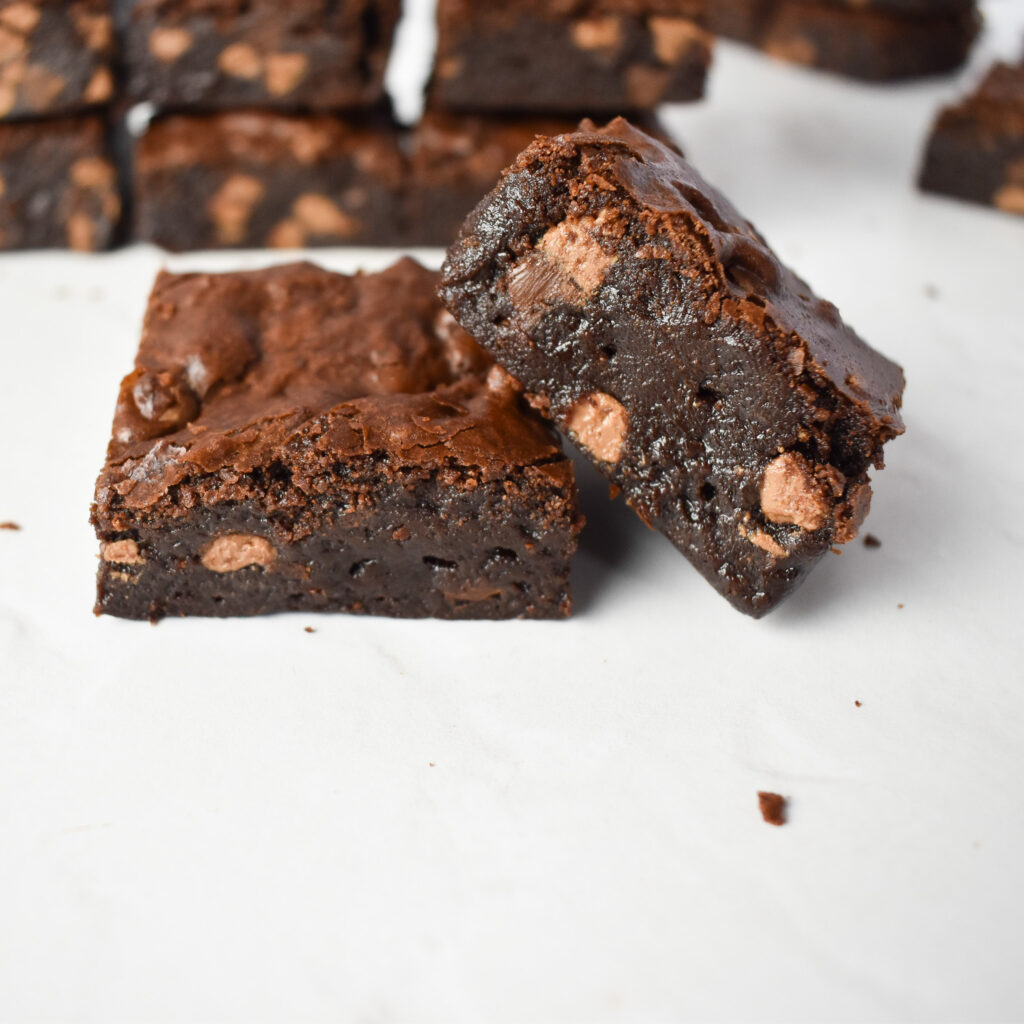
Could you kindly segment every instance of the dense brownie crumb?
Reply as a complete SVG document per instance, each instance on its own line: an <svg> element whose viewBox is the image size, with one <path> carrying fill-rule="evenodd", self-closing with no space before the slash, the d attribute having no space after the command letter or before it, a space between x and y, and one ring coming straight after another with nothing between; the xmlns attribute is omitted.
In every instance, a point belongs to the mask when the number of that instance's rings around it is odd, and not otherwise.
<svg viewBox="0 0 1024 1024"><path fill-rule="evenodd" d="M678 154L618 119L606 127L537 141L523 153L467 221L444 266L442 296L459 321L525 388L536 407L552 417L614 484L645 523L664 532L722 595L747 614L762 615L795 589L825 551L854 537L870 506L869 467L881 467L883 445L901 432L902 370L863 342L841 319L835 306L815 297L808 285L781 264L755 229Z"/></svg>
<svg viewBox="0 0 1024 1024"><path fill-rule="evenodd" d="M15 522L11 521L7 521L3 522L0 522L0 530L17 531L21 530L21 526Z"/></svg>
<svg viewBox="0 0 1024 1024"><path fill-rule="evenodd" d="M864 546L871 549L876 549L882 547L882 542L872 534L869 533L865 535L863 542Z"/></svg>
<svg viewBox="0 0 1024 1024"><path fill-rule="evenodd" d="M760 811L765 822L775 826L781 826L787 823L787 802L786 798L776 793L759 791L758 796Z"/></svg>
<svg viewBox="0 0 1024 1024"><path fill-rule="evenodd" d="M406 259L379 274L339 275L305 263L237 274L160 274L150 300L135 370L122 382L106 464L98 480L92 518L101 544L97 613L155 620L167 615L238 615L293 610L459 618L558 617L569 614L569 563L580 526L572 468L550 428L525 405L518 390L442 309L436 297L437 275Z"/></svg>

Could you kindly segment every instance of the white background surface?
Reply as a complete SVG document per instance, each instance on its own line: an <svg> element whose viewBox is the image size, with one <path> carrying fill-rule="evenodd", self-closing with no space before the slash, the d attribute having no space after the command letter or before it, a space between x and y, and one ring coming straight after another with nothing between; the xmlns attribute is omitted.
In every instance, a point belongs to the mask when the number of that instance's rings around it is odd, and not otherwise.
<svg viewBox="0 0 1024 1024"><path fill-rule="evenodd" d="M867 339L907 367L906 436L890 445L868 526L884 545L873 552L854 542L768 620L750 622L727 606L675 552L585 478L588 527L575 576L577 615L566 623L437 623L294 615L251 621L166 621L158 626L92 617L95 542L86 518L120 377L130 368L147 291L159 264L229 269L282 259L273 253L167 259L147 247L100 257L13 255L0 259L0 518L21 522L22 532L0 532L0 1020L469 1022L566 1021L1003 1021L1024 1019L1024 708L1020 582L1024 573L1021 436L1023 220L916 194L910 185L930 116L996 56L1020 52L1024 8L1009 0L989 6L989 28L964 76L922 85L872 89L770 63L734 47L720 47L707 103L668 114L690 157ZM757 814L758 788L791 797L791 824L771 829ZM337 269L385 265L394 254L333 251L314 256Z"/></svg>

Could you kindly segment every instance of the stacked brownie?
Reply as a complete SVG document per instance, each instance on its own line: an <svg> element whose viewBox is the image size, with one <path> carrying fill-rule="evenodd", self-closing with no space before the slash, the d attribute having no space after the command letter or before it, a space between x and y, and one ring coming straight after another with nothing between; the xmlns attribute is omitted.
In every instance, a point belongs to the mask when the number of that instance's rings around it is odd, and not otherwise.
<svg viewBox="0 0 1024 1024"><path fill-rule="evenodd" d="M400 233L402 161L398 133L384 99L383 76L399 11L399 0L249 0L137 0L124 28L129 98L154 104L160 112L136 146L134 199L137 237L175 249L278 246L293 247L317 244L395 244Z"/></svg>
<svg viewBox="0 0 1024 1024"><path fill-rule="evenodd" d="M657 133L653 110L661 103L699 100L711 56L710 37L700 26L704 0L514 0L496 5L466 0L439 0L437 7L438 42L433 73L428 88L426 113L409 137L410 181L407 203L408 240L411 244L448 245L472 205L492 186L497 175L537 135L551 136L573 131L583 116L604 120L623 113Z"/></svg>
<svg viewBox="0 0 1024 1024"><path fill-rule="evenodd" d="M938 74L953 70L964 63L980 24L975 0L716 0L709 5L708 26L716 33L756 46L773 57L865 81L889 81Z"/></svg>
<svg viewBox="0 0 1024 1024"><path fill-rule="evenodd" d="M0 0L0 250L45 247L94 251L106 248L112 240L122 212L115 166L111 158L103 111L114 96L113 52L114 36L109 0Z"/></svg>

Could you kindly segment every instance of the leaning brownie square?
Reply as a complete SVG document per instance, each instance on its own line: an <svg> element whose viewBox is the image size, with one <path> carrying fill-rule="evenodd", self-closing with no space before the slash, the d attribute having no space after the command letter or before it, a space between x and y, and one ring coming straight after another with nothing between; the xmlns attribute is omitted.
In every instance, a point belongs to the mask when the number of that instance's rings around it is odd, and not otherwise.
<svg viewBox="0 0 1024 1024"><path fill-rule="evenodd" d="M573 0L553 4L546 0L515 0L489 5L472 0L439 0L437 55L430 88L431 102L441 109L471 111L612 114L649 109L662 102L699 100L711 58L711 38L699 25L704 9L703 0Z"/></svg>
<svg viewBox="0 0 1024 1024"><path fill-rule="evenodd" d="M105 249L112 243L120 220L121 204L117 174L110 152L103 121L95 115L34 121L0 122L0 250L43 248L68 248L89 252Z"/></svg>
<svg viewBox="0 0 1024 1024"><path fill-rule="evenodd" d="M0 0L0 119L47 116L74 112L108 102L114 94L114 81L111 64L115 42L109 0Z"/></svg>
<svg viewBox="0 0 1024 1024"><path fill-rule="evenodd" d="M383 95L383 77L399 12L399 0L248 0L138 0L131 12L125 43L129 90L134 100L151 102L162 108L198 110L257 106L284 109L330 110L376 103Z"/></svg>
<svg viewBox="0 0 1024 1024"><path fill-rule="evenodd" d="M134 180L135 234L141 240L153 242L173 251L235 247L298 248L312 246L356 244L388 246L401 243L401 212L404 165L397 130L385 111L346 116L317 115L289 116L263 111L244 111L207 116L174 115L156 119L136 145Z"/></svg>
<svg viewBox="0 0 1024 1024"><path fill-rule="evenodd" d="M135 369L122 383L107 458L97 484L92 516L101 545L96 612L151 621L167 616L235 616L292 610L451 618L564 617L570 610L569 567L580 525L572 468L550 428L528 408L511 380L458 327L436 299L437 274L406 258L381 273L344 276L305 263L226 275L160 273L151 295Z"/></svg>
<svg viewBox="0 0 1024 1024"><path fill-rule="evenodd" d="M903 431L899 412L904 379L900 368L870 348L840 319L838 311L782 265L754 228L677 153L620 118L605 127L536 141L524 151L472 214L446 257L441 294L458 321L523 385L531 403L548 414L612 482L644 522L664 533L716 588L740 610L760 616L791 592L825 551L854 537L871 499L867 469L882 464L882 444Z"/></svg>

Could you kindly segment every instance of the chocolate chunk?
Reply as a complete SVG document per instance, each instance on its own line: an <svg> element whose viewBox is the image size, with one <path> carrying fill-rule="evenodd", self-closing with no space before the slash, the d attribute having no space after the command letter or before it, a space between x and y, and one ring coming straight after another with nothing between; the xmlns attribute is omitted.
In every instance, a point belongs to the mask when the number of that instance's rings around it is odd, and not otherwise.
<svg viewBox="0 0 1024 1024"><path fill-rule="evenodd" d="M455 316L613 483L645 523L665 533L721 594L746 613L762 615L794 590L825 551L854 537L869 507L868 467L882 465L882 445L901 432L902 371L863 342L803 281L782 265L754 228L679 155L618 118L607 127L535 141L517 160L469 218L443 269L442 297Z"/></svg>

